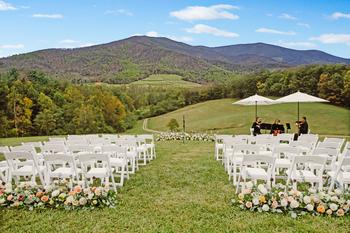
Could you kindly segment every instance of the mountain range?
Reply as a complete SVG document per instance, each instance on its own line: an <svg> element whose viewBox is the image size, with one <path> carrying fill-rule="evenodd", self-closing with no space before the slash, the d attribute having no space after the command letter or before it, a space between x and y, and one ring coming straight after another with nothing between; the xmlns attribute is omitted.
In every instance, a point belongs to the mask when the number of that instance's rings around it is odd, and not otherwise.
<svg viewBox="0 0 350 233"><path fill-rule="evenodd" d="M72 49L47 49L8 57L0 59L0 71L16 68L20 70L31 70L36 69L58 77L73 78L119 82L128 82L143 78L153 73L173 73L191 77L195 81L214 79L212 74L223 75L236 72L249 72L264 69L278 69L311 64L333 64L337 63L350 64L350 59L334 56L318 50L296 50L263 43L241 44L217 47L194 46L162 37L133 36L129 38L104 44Z"/></svg>

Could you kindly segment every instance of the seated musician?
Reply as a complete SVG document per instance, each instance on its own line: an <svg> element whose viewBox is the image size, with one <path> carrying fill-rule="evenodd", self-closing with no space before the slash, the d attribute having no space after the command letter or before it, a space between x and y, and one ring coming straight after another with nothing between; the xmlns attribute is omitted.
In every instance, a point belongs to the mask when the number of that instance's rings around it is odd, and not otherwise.
<svg viewBox="0 0 350 233"><path fill-rule="evenodd" d="M294 140L297 140L299 135L304 134L308 134L308 124L305 116L303 116L301 120L296 122L296 126L298 127L298 134L297 132L294 136Z"/></svg>
<svg viewBox="0 0 350 233"><path fill-rule="evenodd" d="M253 128L254 129L253 134L255 136L259 134L261 134L261 127L262 119L258 117L256 117L256 120L253 124L251 128Z"/></svg>
<svg viewBox="0 0 350 233"><path fill-rule="evenodd" d="M273 123L271 127L271 131L270 133L276 136L277 135L283 133L284 133L284 127L281 123L279 119L276 119L274 123Z"/></svg>

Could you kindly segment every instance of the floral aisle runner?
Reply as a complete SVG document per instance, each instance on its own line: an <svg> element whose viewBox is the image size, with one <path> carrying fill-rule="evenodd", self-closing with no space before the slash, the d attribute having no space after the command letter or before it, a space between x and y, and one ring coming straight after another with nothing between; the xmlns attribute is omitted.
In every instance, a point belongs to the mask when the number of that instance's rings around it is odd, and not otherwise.
<svg viewBox="0 0 350 233"><path fill-rule="evenodd" d="M0 208L19 208L31 210L38 209L64 209L68 210L79 209L91 209L108 207L111 208L115 207L116 203L116 192L107 188L101 187L82 188L81 186L76 186L70 190L65 186L47 186L43 188L35 187L28 185L23 185L19 186L14 189L10 186L0 185Z"/></svg>
<svg viewBox="0 0 350 233"><path fill-rule="evenodd" d="M324 191L320 192L310 188L306 191L299 191L295 190L285 191L286 187L281 184L276 185L273 189L269 191L261 184L256 187L251 182L247 182L244 189L232 200L233 205L238 206L243 210L262 212L283 213L290 214L294 219L298 216L309 214L316 216L325 215L339 217L350 214L350 194L348 191L344 191L337 189L333 192L328 192Z"/></svg>

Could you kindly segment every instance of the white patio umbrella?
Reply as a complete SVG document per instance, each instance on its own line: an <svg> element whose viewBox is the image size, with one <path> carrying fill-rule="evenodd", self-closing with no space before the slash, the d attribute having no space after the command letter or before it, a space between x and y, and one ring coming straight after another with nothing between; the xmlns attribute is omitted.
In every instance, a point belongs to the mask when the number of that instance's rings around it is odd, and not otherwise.
<svg viewBox="0 0 350 233"><path fill-rule="evenodd" d="M268 105L273 104L276 102L273 100L256 94L252 96L251 96L233 103L233 104L242 105L255 105L255 119L257 116L257 106L260 105Z"/></svg>
<svg viewBox="0 0 350 233"><path fill-rule="evenodd" d="M304 102L328 102L330 101L321 98L306 94L299 91L296 91L298 92L286 96L279 99L275 100L276 103L289 103L296 102L297 104L297 122L299 119L300 112L299 103Z"/></svg>

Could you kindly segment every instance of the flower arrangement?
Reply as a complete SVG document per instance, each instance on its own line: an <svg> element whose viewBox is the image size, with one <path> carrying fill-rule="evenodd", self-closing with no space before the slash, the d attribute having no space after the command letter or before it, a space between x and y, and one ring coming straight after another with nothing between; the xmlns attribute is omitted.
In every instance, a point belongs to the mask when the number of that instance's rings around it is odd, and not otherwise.
<svg viewBox="0 0 350 233"><path fill-rule="evenodd" d="M324 215L338 217L350 214L350 195L349 191L344 191L337 189L333 192L317 191L311 188L306 191L300 191L294 190L286 191L285 186L281 184L277 185L269 191L261 184L255 187L252 182L247 182L244 189L232 200L233 205L239 206L242 210L247 210L261 212L281 213L290 214L292 218L295 218L302 215L309 214L316 216Z"/></svg>
<svg viewBox="0 0 350 233"><path fill-rule="evenodd" d="M165 133L157 134L155 140L158 141L168 141L179 140L196 141L206 141L210 142L215 141L215 139L214 135L205 133L193 133L173 132L163 132Z"/></svg>
<svg viewBox="0 0 350 233"><path fill-rule="evenodd" d="M82 188L79 184L70 190L65 186L48 186L40 188L26 184L18 186L13 190L11 185L0 186L0 208L19 208L31 210L38 209L63 209L67 210L84 209L91 209L108 207L111 208L115 207L116 203L116 192L107 188L101 187Z"/></svg>

